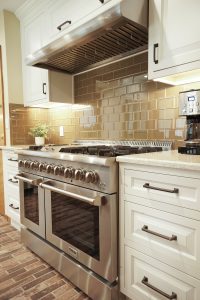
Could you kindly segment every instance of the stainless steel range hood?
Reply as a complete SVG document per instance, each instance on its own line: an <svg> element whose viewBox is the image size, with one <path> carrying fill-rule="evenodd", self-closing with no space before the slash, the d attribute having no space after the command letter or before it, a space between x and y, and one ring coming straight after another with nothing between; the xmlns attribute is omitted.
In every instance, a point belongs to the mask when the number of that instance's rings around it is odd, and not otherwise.
<svg viewBox="0 0 200 300"><path fill-rule="evenodd" d="M27 57L25 64L52 70L66 72L70 74L75 74L82 71L93 68L100 65L143 50L147 48L148 39L147 26L148 0L112 0L104 5L94 13L97 14L91 19L85 18L85 21L81 20L80 25L73 29L69 27L68 31L63 36Z"/></svg>

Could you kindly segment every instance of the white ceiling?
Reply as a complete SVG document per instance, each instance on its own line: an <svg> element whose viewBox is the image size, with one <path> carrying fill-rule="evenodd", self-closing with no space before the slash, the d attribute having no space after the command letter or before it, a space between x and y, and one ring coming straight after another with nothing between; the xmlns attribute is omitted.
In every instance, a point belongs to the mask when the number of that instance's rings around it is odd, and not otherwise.
<svg viewBox="0 0 200 300"><path fill-rule="evenodd" d="M24 3L28 0L0 0L0 11L4 9L7 10L14 12Z"/></svg>

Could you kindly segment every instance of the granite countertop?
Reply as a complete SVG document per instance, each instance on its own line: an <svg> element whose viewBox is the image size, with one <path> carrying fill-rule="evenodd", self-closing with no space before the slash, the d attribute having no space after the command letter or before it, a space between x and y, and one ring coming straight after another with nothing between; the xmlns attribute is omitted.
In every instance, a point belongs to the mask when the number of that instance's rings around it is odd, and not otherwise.
<svg viewBox="0 0 200 300"><path fill-rule="evenodd" d="M0 146L0 150L13 150L14 151L15 150L28 149L29 145L8 145L10 146L6 145L2 145L4 146Z"/></svg>
<svg viewBox="0 0 200 300"><path fill-rule="evenodd" d="M136 154L121 156L117 156L117 161L120 162L132 164L136 164L152 166L156 166L173 168L177 169L181 168L182 169L193 170L200 171L200 155L193 155L181 154L176 150L172 150L170 151L154 152L150 153Z"/></svg>

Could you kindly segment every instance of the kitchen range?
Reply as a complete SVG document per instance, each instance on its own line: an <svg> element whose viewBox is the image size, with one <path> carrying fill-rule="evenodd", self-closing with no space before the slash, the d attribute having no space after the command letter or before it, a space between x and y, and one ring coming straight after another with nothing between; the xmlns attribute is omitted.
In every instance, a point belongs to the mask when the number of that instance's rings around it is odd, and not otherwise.
<svg viewBox="0 0 200 300"><path fill-rule="evenodd" d="M21 222L23 226L21 232L23 241L26 245L61 273L93 299L97 300L104 299L118 299L118 165L115 157L120 155L152 152L166 150L171 148L171 142L153 142L137 141L127 142L115 143L110 145L101 143L90 145L85 144L78 146L56 146L42 147L41 151L27 150L18 150L18 163L20 173L15 177L19 180L20 190Z"/></svg>

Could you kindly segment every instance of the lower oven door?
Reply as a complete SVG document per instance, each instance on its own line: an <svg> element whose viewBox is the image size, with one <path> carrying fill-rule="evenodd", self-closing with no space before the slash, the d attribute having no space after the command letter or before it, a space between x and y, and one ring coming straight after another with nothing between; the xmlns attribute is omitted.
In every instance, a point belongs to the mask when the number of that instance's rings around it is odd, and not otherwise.
<svg viewBox="0 0 200 300"><path fill-rule="evenodd" d="M59 182L49 181L40 184L45 190L46 225L46 236L47 240L104 278L111 282L115 281L117 277L117 199L116 195L106 195L90 190Z"/></svg>
<svg viewBox="0 0 200 300"><path fill-rule="evenodd" d="M21 223L29 229L37 234L45 239L45 224L44 201L44 190L38 185L42 182L43 178L38 176L33 175L28 173L22 173L15 176L19 180L20 198L20 217Z"/></svg>

